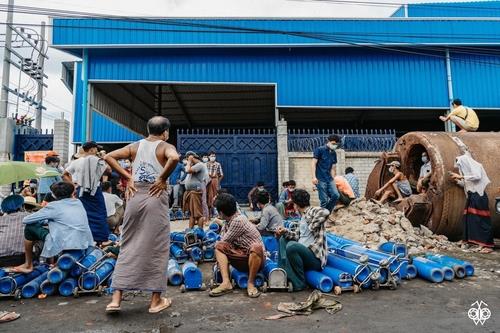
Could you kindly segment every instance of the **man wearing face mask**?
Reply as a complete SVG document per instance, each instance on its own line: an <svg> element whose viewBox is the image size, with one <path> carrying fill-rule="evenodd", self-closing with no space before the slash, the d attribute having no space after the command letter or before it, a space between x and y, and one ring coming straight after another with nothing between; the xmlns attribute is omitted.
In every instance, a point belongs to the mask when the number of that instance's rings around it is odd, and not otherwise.
<svg viewBox="0 0 500 333"><path fill-rule="evenodd" d="M38 202L42 202L43 198L45 198L46 194L50 192L50 186L53 184L62 180L61 176L57 176L53 177L46 177L40 178L38 188L38 194L37 196ZM45 159L45 167L50 170L57 170L60 162L59 158L55 156L47 156Z"/></svg>
<svg viewBox="0 0 500 333"><path fill-rule="evenodd" d="M209 209L211 214L213 210L213 202L218 190L220 189L220 184L224 176L222 169L222 167L220 163L216 161L216 153L212 150L209 155L209 160L206 165L208 170L210 181L207 187L207 200Z"/></svg>
<svg viewBox="0 0 500 333"><path fill-rule="evenodd" d="M336 174L336 170L337 156L335 151L338 147L338 143L340 142L340 136L333 134L328 136L328 141L325 146L318 147L314 151L312 163L312 173L313 175L312 182L317 188L320 201L320 206L327 209L331 212L335 206L339 197L339 193L334 181L334 178Z"/></svg>
<svg viewBox="0 0 500 333"><path fill-rule="evenodd" d="M297 216L297 212L294 207L292 199L295 189L297 183L293 180L289 180L286 185L286 190L281 193L279 197L278 202L275 206L283 213L283 217L285 218Z"/></svg>
<svg viewBox="0 0 500 333"><path fill-rule="evenodd" d="M423 164L421 167L417 184L417 192L422 193L423 189L422 186L422 182L423 184L424 180L430 178L432 172L432 168L430 160L426 151L424 151L421 156L421 160Z"/></svg>

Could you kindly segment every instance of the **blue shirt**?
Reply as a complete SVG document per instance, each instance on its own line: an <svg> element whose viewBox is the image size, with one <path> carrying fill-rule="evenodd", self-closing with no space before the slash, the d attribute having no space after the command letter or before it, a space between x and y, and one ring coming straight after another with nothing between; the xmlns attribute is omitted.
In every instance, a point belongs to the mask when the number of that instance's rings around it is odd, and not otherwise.
<svg viewBox="0 0 500 333"><path fill-rule="evenodd" d="M41 255L46 258L52 257L59 254L64 250L73 250L86 249L90 246L93 246L94 242L88 221L86 212L80 200L76 199L64 199L52 202L39 211L27 216L23 220L23 224L48 223L49 233L46 237Z"/></svg>
<svg viewBox="0 0 500 333"><path fill-rule="evenodd" d="M331 170L333 166L337 163L337 156L335 151L329 149L326 145L316 148L314 151L313 157L318 160L317 161L315 176L321 182L330 182L334 180L331 174Z"/></svg>
<svg viewBox="0 0 500 333"><path fill-rule="evenodd" d="M62 179L59 175L54 177L43 177L39 179L38 188L38 193L44 194L52 192L50 190L50 186L55 183L58 182L62 181ZM45 167L50 170L53 171L58 171L54 168L51 168L46 165Z"/></svg>
<svg viewBox="0 0 500 333"><path fill-rule="evenodd" d="M356 198L358 198L360 197L359 186L359 181L357 177L354 174L350 173L344 176L347 181L351 187L354 193Z"/></svg>
<svg viewBox="0 0 500 333"><path fill-rule="evenodd" d="M178 180L180 180L181 174L181 173L183 170L183 163L181 162L179 162L171 174L169 178L169 184L172 185L176 185Z"/></svg>

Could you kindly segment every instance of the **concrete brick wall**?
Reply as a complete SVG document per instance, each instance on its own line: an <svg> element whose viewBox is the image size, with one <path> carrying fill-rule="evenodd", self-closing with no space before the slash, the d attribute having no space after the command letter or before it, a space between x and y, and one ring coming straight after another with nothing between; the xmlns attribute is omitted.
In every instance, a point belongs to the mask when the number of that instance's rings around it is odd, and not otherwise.
<svg viewBox="0 0 500 333"><path fill-rule="evenodd" d="M338 154L337 174L344 174L345 168L349 166L353 167L360 181L360 189L361 195L364 195L365 190L368 177L373 168L375 160L377 160L381 153L377 152L345 152L339 149ZM313 187L311 182L312 176L311 165L312 153L302 153L290 152L288 155L289 171L290 179L294 179L297 183L297 186L305 189L311 193L311 200L313 205L319 204L319 199L316 191L313 191Z"/></svg>
<svg viewBox="0 0 500 333"><path fill-rule="evenodd" d="M53 149L59 153L61 161L61 166L68 162L69 158L69 144L70 124L68 120L62 119L55 119L54 122L54 136Z"/></svg>

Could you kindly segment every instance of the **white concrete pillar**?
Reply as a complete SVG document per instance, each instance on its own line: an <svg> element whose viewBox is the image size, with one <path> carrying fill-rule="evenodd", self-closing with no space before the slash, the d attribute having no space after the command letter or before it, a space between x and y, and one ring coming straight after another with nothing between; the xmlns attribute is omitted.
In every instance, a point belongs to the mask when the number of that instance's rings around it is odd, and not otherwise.
<svg viewBox="0 0 500 333"><path fill-rule="evenodd" d="M53 150L58 153L61 161L61 166L68 162L69 158L69 144L70 136L69 138L70 129L70 125L69 121L63 118L61 119L54 119L54 135Z"/></svg>
<svg viewBox="0 0 500 333"><path fill-rule="evenodd" d="M287 123L284 119L277 122L277 145L278 167L278 188L281 189L281 184L285 181L289 180L290 175L289 170L288 140Z"/></svg>
<svg viewBox="0 0 500 333"><path fill-rule="evenodd" d="M346 155L345 150L341 149L337 149L336 152L337 157L336 172L337 175L344 175L346 166Z"/></svg>
<svg viewBox="0 0 500 333"><path fill-rule="evenodd" d="M2 138L0 141L0 162L4 162L8 161L12 159L12 155L14 151L14 141L16 128L14 119L8 118L0 118L0 131ZM0 203L2 199L9 195L11 188L9 184L5 186L0 186Z"/></svg>

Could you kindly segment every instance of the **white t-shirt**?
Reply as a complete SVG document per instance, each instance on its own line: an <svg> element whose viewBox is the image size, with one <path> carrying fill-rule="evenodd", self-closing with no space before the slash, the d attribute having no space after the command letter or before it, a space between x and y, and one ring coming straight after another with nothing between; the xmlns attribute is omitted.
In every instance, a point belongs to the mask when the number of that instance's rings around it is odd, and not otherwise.
<svg viewBox="0 0 500 333"><path fill-rule="evenodd" d="M80 185L81 184L80 180L82 175L85 161L85 158L78 158L70 163L68 167L66 169L67 172L71 174L73 183Z"/></svg>
<svg viewBox="0 0 500 333"><path fill-rule="evenodd" d="M426 176L430 173L432 172L431 162L429 160L428 162L422 165L420 171L419 178L422 178Z"/></svg>
<svg viewBox="0 0 500 333"><path fill-rule="evenodd" d="M123 205L123 201L116 195L111 193L105 192L103 192L107 214L107 218L115 214L117 206L119 206Z"/></svg>

